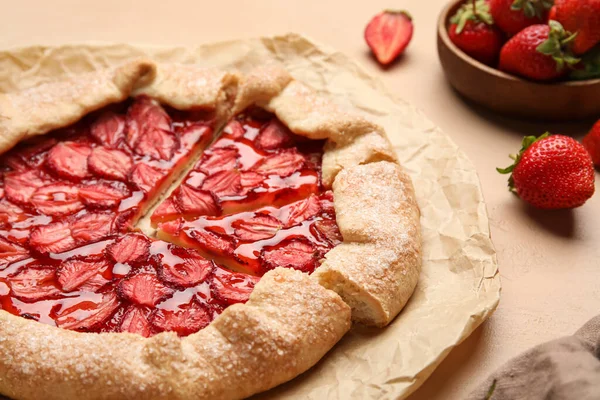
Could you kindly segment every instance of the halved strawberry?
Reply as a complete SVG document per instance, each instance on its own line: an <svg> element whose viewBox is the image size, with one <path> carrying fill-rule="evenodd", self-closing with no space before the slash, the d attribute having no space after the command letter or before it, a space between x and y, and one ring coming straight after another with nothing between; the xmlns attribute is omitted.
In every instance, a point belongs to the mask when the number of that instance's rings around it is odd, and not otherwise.
<svg viewBox="0 0 600 400"><path fill-rule="evenodd" d="M204 155L199 165L199 169L209 175L221 171L236 169L239 163L237 162L239 155L238 149L234 146L227 146L225 147L217 148L207 151Z"/></svg>
<svg viewBox="0 0 600 400"><path fill-rule="evenodd" d="M81 186L79 190L79 194L82 200L87 206L99 208L110 208L115 207L120 203L122 199L126 198L130 193L125 185L111 184L104 182L94 184Z"/></svg>
<svg viewBox="0 0 600 400"><path fill-rule="evenodd" d="M0 237L0 268L5 266L13 262L26 258L29 254L25 248L8 240L4 238Z"/></svg>
<svg viewBox="0 0 600 400"><path fill-rule="evenodd" d="M71 184L55 183L37 189L31 198L31 202L38 212L45 215L58 216L72 214L83 209L84 206L79 197L79 191L77 187Z"/></svg>
<svg viewBox="0 0 600 400"><path fill-rule="evenodd" d="M223 133L228 135L230 139L239 139L243 137L245 133L245 129L244 128L240 122L236 120L232 120L227 124L223 130Z"/></svg>
<svg viewBox="0 0 600 400"><path fill-rule="evenodd" d="M19 204L28 204L32 196L37 189L50 183L50 180L41 176L37 169L24 172L14 172L5 174L4 184L6 198L12 202Z"/></svg>
<svg viewBox="0 0 600 400"><path fill-rule="evenodd" d="M232 255L234 250L234 243L227 238L215 233L201 229L199 230L192 230L191 233L192 236L198 244L202 248L217 255L225 256L226 255Z"/></svg>
<svg viewBox="0 0 600 400"><path fill-rule="evenodd" d="M180 248L173 248L172 253L180 258L182 262L174 264L168 258L164 258L161 263L158 273L162 280L169 284L179 287L189 287L194 286L204 281L210 274L214 267L213 262L206 259L200 255L196 251Z"/></svg>
<svg viewBox="0 0 600 400"><path fill-rule="evenodd" d="M162 331L174 331L180 336L185 336L196 332L207 326L211 321L211 315L202 307L194 302L185 306L180 306L178 310L159 309L153 314L150 320L153 326Z"/></svg>
<svg viewBox="0 0 600 400"><path fill-rule="evenodd" d="M60 142L53 147L49 152L47 156L46 162L49 168L56 173L60 177L75 180L79 180L85 178L88 174L88 157L92 150L88 144L84 144L72 142Z"/></svg>
<svg viewBox="0 0 600 400"><path fill-rule="evenodd" d="M211 286L214 296L226 304L245 303L249 298L254 286L259 282L260 278L240 273L229 272L221 269L215 272Z"/></svg>
<svg viewBox="0 0 600 400"><path fill-rule="evenodd" d="M294 144L294 140L292 132L278 120L273 119L263 128L255 140L255 144L260 148L267 150L289 147Z"/></svg>
<svg viewBox="0 0 600 400"><path fill-rule="evenodd" d="M29 243L32 248L36 251L43 254L50 253L58 253L72 249L75 245L75 241L71 235L70 225L64 221L59 221L46 225L36 226L31 232Z"/></svg>
<svg viewBox="0 0 600 400"><path fill-rule="evenodd" d="M179 134L181 143L183 148L190 150L197 145L201 145L206 144L212 137L213 132L212 128L204 124L193 124L182 129Z"/></svg>
<svg viewBox="0 0 600 400"><path fill-rule="evenodd" d="M98 302L93 301L88 299L65 309L60 310L57 315L56 322L60 328L74 330L89 330L105 321L116 311L120 304L115 292L110 292L102 295Z"/></svg>
<svg viewBox="0 0 600 400"><path fill-rule="evenodd" d="M304 156L295 149L290 149L281 151L275 154L270 155L256 163L252 168L255 171L265 175L277 175L283 177L289 176L303 167L306 161Z"/></svg>
<svg viewBox="0 0 600 400"><path fill-rule="evenodd" d="M114 112L106 111L98 119L91 124L91 136L97 139L99 143L108 147L115 148L125 139L125 120L124 116L113 113Z"/></svg>
<svg viewBox="0 0 600 400"><path fill-rule="evenodd" d="M158 129L148 129L139 139L134 148L134 152L143 156L148 156L156 160L171 160L174 154L178 143L176 135L170 131Z"/></svg>
<svg viewBox="0 0 600 400"><path fill-rule="evenodd" d="M236 170L224 170L209 176L203 181L202 189L213 192L216 196L233 196L240 193L241 189L241 179L240 172Z"/></svg>
<svg viewBox="0 0 600 400"><path fill-rule="evenodd" d="M126 123L127 125L127 132L126 141L130 148L134 148L142 136L151 130L158 130L169 131L171 128L171 121L168 115L158 102L146 96L138 96L128 110Z"/></svg>
<svg viewBox="0 0 600 400"><path fill-rule="evenodd" d="M96 213L87 213L73 221L70 226L72 238L78 243L91 243L110 235L113 231L113 227L114 215L110 214Z"/></svg>
<svg viewBox="0 0 600 400"><path fill-rule="evenodd" d="M311 196L303 200L298 201L289 205L286 209L288 210L288 214L280 217L285 221L285 226L290 227L298 224L317 215L321 210L321 204L318 197L315 195L311 195Z"/></svg>
<svg viewBox="0 0 600 400"><path fill-rule="evenodd" d="M4 199L0 201L0 225L7 223L11 224L27 219L27 215L25 211L16 205Z"/></svg>
<svg viewBox="0 0 600 400"><path fill-rule="evenodd" d="M146 273L141 273L123 280L119 283L118 292L121 297L134 303L139 305L143 305L152 307L168 297L174 293L174 290L164 285L154 274Z"/></svg>
<svg viewBox="0 0 600 400"><path fill-rule="evenodd" d="M147 261L150 255L150 241L144 235L132 233L120 237L106 249L108 256L118 263L137 264L143 263Z"/></svg>
<svg viewBox="0 0 600 400"><path fill-rule="evenodd" d="M23 269L8 279L14 296L26 301L36 301L42 299L57 297L61 292L55 283L55 269L50 266L31 266Z"/></svg>
<svg viewBox="0 0 600 400"><path fill-rule="evenodd" d="M175 197L175 203L179 211L184 214L190 216L206 215L207 216L218 215L221 211L219 206L213 195L209 192L205 190L198 190L191 187L186 184L184 184L179 187Z"/></svg>
<svg viewBox="0 0 600 400"><path fill-rule="evenodd" d="M314 232L312 232L316 237L323 241L328 242L333 246L340 244L343 240L340 230L335 221L330 219L325 219L321 220L317 220L311 228L311 232L314 226Z"/></svg>
<svg viewBox="0 0 600 400"><path fill-rule="evenodd" d="M121 150L112 149L102 146L100 146L93 149L88 160L88 164L90 171L98 176L109 179L121 180L122 181L126 180L129 173L132 167L133 162L130 156Z"/></svg>
<svg viewBox="0 0 600 400"><path fill-rule="evenodd" d="M258 214L249 219L243 219L237 220L232 223L232 227L235 229L235 235L240 239L246 241L255 241L267 239L274 237L276 234L283 226L282 222L276 218L266 214Z"/></svg>
<svg viewBox="0 0 600 400"><path fill-rule="evenodd" d="M87 261L75 259L64 261L56 273L60 285L65 292L70 292L78 288L100 273L100 271L106 269L108 265L107 261Z"/></svg>
<svg viewBox="0 0 600 400"><path fill-rule="evenodd" d="M278 267L291 268L310 273L316 268L316 249L312 243L302 240L292 240L280 244L269 250L263 250L261 256L263 260L263 266L267 269L273 269Z"/></svg>
<svg viewBox="0 0 600 400"><path fill-rule="evenodd" d="M133 169L130 175L130 181L138 188L146 193L150 192L157 187L158 183L167 175L166 171L157 169L148 165L144 163L138 163Z"/></svg>
<svg viewBox="0 0 600 400"><path fill-rule="evenodd" d="M134 306L129 306L125 312L119 329L120 332L125 332L138 334L144 337L149 337L152 333L152 328L148 320L148 318L150 313L147 309Z"/></svg>

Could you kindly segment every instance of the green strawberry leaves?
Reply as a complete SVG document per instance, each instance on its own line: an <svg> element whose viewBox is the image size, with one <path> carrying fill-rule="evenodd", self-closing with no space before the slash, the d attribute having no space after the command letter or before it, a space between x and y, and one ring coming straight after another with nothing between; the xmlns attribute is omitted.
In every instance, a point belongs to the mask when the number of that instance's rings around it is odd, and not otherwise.
<svg viewBox="0 0 600 400"><path fill-rule="evenodd" d="M468 1L462 5L450 20L451 24L457 24L456 33L460 34L463 30L468 20L471 20L477 22L482 22L488 25L493 25L494 21L490 13L489 3L485 0L474 0L472 1Z"/></svg>
<svg viewBox="0 0 600 400"><path fill-rule="evenodd" d="M554 0L515 0L510 8L515 11L523 11L523 12L527 18L532 18L537 17L543 20L546 13L554 4Z"/></svg>
<svg viewBox="0 0 600 400"><path fill-rule="evenodd" d="M578 68L573 70L570 74L570 78L578 80L591 79L600 78L600 45L594 48L584 55ZM581 69L579 68L581 65Z"/></svg>
<svg viewBox="0 0 600 400"><path fill-rule="evenodd" d="M527 136L523 138L522 142L522 146L518 154L508 156L513 160L514 160L513 164L505 168L496 168L497 172L501 174L511 174L508 180L508 187L511 192L516 192L514 184L514 180L512 176L512 173L519 163L521 159L524 152L533 144L549 137L551 133L547 132L542 135L538 137L534 136Z"/></svg>
<svg viewBox="0 0 600 400"><path fill-rule="evenodd" d="M563 26L557 21L552 20L548 22L550 29L549 38L537 47L537 51L545 55L550 56L554 59L557 65L557 70L561 71L566 67L571 68L578 64L581 60L573 55L570 48L570 45L577 35L577 32L573 34L565 30Z"/></svg>

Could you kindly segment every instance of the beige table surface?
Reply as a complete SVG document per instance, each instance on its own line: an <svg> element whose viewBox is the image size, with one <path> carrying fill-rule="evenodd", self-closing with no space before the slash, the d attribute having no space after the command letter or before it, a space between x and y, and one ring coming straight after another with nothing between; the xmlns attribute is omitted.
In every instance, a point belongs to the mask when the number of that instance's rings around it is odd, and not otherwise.
<svg viewBox="0 0 600 400"><path fill-rule="evenodd" d="M497 174L493 168L507 164L507 154L517 150L523 134L541 134L546 130L571 134L579 138L589 127L590 123L560 124L526 123L498 117L465 103L447 86L437 57L435 39L436 18L447 0L376 0L360 1L296 0L178 1L78 0L28 1L0 0L0 49L38 44L60 44L94 40L157 44L191 44L289 32L299 32L337 48L356 59L400 96L414 103L456 141L473 161L480 175L490 215L493 239L497 249L503 283L503 297L495 315L460 346L454 350L427 382L410 399L462 399L476 383L506 360L533 345L571 332L600 311L600 194L580 209L570 212L539 212L526 207L505 190L505 178ZM369 55L362 36L365 24L379 9L406 8L413 15L416 26L415 36L405 56L386 71L379 68Z"/></svg>

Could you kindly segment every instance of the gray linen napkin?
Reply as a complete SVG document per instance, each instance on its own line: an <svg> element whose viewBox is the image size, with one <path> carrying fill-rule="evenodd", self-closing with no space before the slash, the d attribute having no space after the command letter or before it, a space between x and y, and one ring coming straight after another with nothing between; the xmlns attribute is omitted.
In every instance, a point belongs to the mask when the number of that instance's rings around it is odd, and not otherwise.
<svg viewBox="0 0 600 400"><path fill-rule="evenodd" d="M477 389L470 394L467 400L600 400L600 315L588 322L572 336L565 337L546 343L537 346L509 361L479 385Z"/></svg>

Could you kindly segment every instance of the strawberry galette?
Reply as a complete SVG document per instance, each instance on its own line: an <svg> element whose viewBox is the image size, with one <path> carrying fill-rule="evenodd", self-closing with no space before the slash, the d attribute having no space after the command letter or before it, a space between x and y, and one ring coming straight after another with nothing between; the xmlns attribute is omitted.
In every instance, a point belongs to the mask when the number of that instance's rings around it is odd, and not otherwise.
<svg viewBox="0 0 600 400"><path fill-rule="evenodd" d="M289 380L313 366L350 328L352 319L368 325L385 326L398 314L414 290L420 270L419 212L409 178L399 165L382 128L329 102L276 66L264 66L244 76L222 71L139 60L116 68L48 83L18 93L0 94L0 204L0 393L19 399L121 399L125 398L214 399L244 398ZM139 222L148 219L152 228Z"/></svg>

